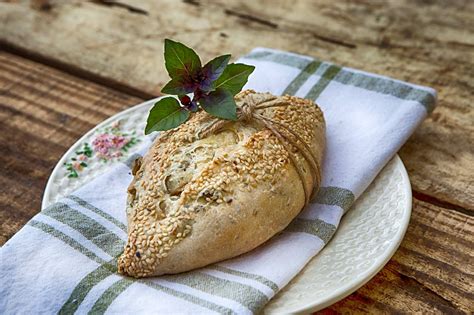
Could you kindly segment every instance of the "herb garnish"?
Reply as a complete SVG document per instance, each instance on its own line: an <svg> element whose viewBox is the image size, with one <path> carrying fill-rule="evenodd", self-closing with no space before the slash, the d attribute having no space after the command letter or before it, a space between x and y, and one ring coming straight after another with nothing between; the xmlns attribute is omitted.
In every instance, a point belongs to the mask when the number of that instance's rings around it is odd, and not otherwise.
<svg viewBox="0 0 474 315"><path fill-rule="evenodd" d="M148 116L145 134L149 134L154 131L161 131L175 128L189 119L190 115L201 108L213 116L223 119L232 120L237 119L234 95L241 91L255 67L248 65L237 63L228 64L231 55L223 55L215 58L203 66L199 57L195 51L181 43L166 39L164 53L165 65L171 79L162 89L162 93L178 96L178 99L171 97L165 97L155 103ZM192 98L187 95L192 93Z"/></svg>

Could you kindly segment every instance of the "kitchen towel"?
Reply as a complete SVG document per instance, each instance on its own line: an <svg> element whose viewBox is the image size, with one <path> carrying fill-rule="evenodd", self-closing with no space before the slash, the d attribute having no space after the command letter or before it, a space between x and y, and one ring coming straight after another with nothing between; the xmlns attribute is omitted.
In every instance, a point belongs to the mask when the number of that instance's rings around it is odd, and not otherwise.
<svg viewBox="0 0 474 315"><path fill-rule="evenodd" d="M435 106L436 94L432 89L286 52L258 48L238 61L257 66L246 87L261 92L269 92L276 95L290 94L315 100L323 110L327 124L327 145L323 166L323 183L318 195L284 231L250 253L191 272L175 275L141 279L128 278L117 274L116 260L122 251L127 236L125 208L127 187L131 180L128 163L118 163L109 170L58 202L44 209L4 245L0 251L0 314L69 313L131 313L135 314L202 313L248 314L258 312L282 288L328 243L334 234L343 215ZM142 154L146 151L149 141L142 149Z"/></svg>

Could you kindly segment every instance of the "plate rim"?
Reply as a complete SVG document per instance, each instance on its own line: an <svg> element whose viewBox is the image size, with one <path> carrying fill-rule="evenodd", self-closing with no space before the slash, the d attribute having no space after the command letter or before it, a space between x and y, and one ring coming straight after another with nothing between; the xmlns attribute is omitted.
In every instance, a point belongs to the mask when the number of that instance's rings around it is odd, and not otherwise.
<svg viewBox="0 0 474 315"><path fill-rule="evenodd" d="M412 192L410 180L405 165L397 152L390 160L394 159L399 166L401 174L406 204L404 211L404 215L401 219L401 227L394 238L396 242L391 243L384 256L379 258L377 262L372 265L358 281L349 283L339 288L322 300L311 303L292 310L292 313L299 314L304 314L321 310L343 299L359 289L374 277L389 261L399 247L407 231L411 216L412 208ZM128 114L135 111L148 106L152 103L166 96L160 96L132 106L113 115L107 118L92 128L71 145L67 151L58 160L49 177L44 190L41 206L41 211L51 204L50 203L54 178L60 171L62 165L69 155L75 151L77 146L79 145L92 135L95 131Z"/></svg>

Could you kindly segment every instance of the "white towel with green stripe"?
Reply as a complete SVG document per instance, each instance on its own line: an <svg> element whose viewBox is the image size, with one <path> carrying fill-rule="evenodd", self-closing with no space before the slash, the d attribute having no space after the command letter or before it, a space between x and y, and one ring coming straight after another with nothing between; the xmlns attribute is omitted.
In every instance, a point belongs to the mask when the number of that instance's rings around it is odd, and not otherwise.
<svg viewBox="0 0 474 315"><path fill-rule="evenodd" d="M208 313L248 314L258 312L282 288L328 243L335 232L343 214L363 192L379 172L435 106L436 92L431 89L285 52L258 48L239 61L257 66L246 87L278 95L287 94L313 99L321 106L327 120L327 148L323 166L323 183L319 193L286 230L255 250L242 256L188 273L137 280L117 275L116 258L121 252L126 238L126 188L131 179L129 166L119 163L69 196L39 213L1 248L0 277L0 314L73 313L193 314Z"/></svg>

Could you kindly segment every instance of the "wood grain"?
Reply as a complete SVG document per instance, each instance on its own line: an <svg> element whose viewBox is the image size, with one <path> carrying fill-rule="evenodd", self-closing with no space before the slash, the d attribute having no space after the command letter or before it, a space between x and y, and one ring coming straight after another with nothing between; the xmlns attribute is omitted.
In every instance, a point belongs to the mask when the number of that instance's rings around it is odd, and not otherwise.
<svg viewBox="0 0 474 315"><path fill-rule="evenodd" d="M33 63L4 52L0 52L0 134L0 244L4 243L15 233L35 214L40 210L41 198L48 178L53 168L59 159L73 143L96 124L131 105L138 103L140 99L74 77L50 68Z"/></svg>
<svg viewBox="0 0 474 315"><path fill-rule="evenodd" d="M48 10L32 10L26 0L15 3L0 3L0 40L37 58L77 70L104 83L135 91L140 96L159 94L159 87L168 79L163 67L162 51L163 39L169 37L180 40L197 49L204 59L227 52L239 57L257 45L303 53L340 64L434 87L439 93L439 105L435 112L414 135L400 153L408 169L413 187L425 201L429 199L467 213L474 214L474 105L471 101L474 97L474 1L391 1L387 3L374 1L294 1L276 0L254 1L150 1L51 1Z"/></svg>
<svg viewBox="0 0 474 315"><path fill-rule="evenodd" d="M26 221L39 211L42 191L53 167L67 148L85 132L107 117L142 100L93 83L79 79L65 73L5 52L0 52L0 117L5 123L1 125L0 142L0 232L0 245L21 228ZM429 313L434 312L455 314L474 311L472 306L474 275L473 253L474 241L474 218L466 214L415 199L411 223L402 245L388 265L369 283L347 298L327 309L323 313L369 312L374 313L401 312L405 313L420 312Z"/></svg>

